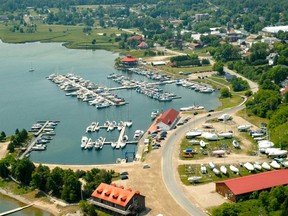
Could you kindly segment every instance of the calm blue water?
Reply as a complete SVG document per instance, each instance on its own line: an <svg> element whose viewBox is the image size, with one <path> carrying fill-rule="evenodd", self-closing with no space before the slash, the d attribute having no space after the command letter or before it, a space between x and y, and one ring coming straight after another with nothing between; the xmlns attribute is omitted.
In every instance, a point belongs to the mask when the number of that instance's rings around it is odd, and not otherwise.
<svg viewBox="0 0 288 216"><path fill-rule="evenodd" d="M0 87L1 91L0 104L0 131L4 131L8 135L14 134L16 128L20 129L24 128L28 130L38 120L61 120L56 129L56 135L52 142L48 144L46 152L32 152L31 157L34 162L68 164L98 164L115 163L116 158L124 158L124 151L134 151L135 145L126 146L123 150L113 150L108 144L100 151L81 151L80 146L80 141L85 132L87 126L93 121L97 121L102 124L106 121L133 120L133 126L127 130L127 134L131 139L136 129L146 130L151 123L150 115L152 110L157 108L165 111L170 108L178 108L195 104L203 105L208 109L215 109L219 104L217 91L211 94L202 94L173 84L159 87L166 91L175 93L183 98L164 103L156 101L132 90L121 90L114 92L129 101L129 105L98 110L94 107L79 101L75 98L65 96L65 92L55 84L45 78L53 73L65 74L73 73L91 81L110 87L119 85L106 78L109 73L123 73L113 68L114 60L119 55L101 50L94 51L88 50L70 50L57 43L48 43L10 44L0 43ZM110 132L103 131L90 135L95 140L100 136L106 137L108 141L116 141L120 132L116 131ZM146 80L143 76L129 74L133 79ZM35 70L34 72L27 72L32 65Z"/></svg>

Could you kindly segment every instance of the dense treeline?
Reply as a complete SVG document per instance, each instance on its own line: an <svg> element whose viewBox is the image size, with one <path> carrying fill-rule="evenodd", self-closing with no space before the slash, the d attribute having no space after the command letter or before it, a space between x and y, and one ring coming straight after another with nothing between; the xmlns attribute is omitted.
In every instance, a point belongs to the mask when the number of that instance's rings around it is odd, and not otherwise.
<svg viewBox="0 0 288 216"><path fill-rule="evenodd" d="M250 196L251 200L245 201L241 201L235 204L227 203L222 204L219 208L215 209L212 213L213 216L227 216L250 215L271 215L286 216L288 211L288 186L273 187L270 191L255 192Z"/></svg>
<svg viewBox="0 0 288 216"><path fill-rule="evenodd" d="M73 202L77 202L81 199L90 197L90 196L95 189L102 182L109 184L111 183L114 171L108 171L100 169L95 168L90 171L79 171L75 172L70 169L65 170L59 167L57 167L51 170L46 166L40 164L37 168L34 165L30 160L26 158L21 160L16 160L13 156L8 156L5 158L0 160L0 177L7 179L10 176L14 178L22 184L33 188L38 189L71 203ZM84 179L85 183L83 193L81 193L81 185L80 178Z"/></svg>
<svg viewBox="0 0 288 216"><path fill-rule="evenodd" d="M8 149L10 153L14 152L15 148L18 148L23 146L29 139L28 132L24 129L23 128L20 132L18 129L16 129L15 134L10 137L10 142L8 146Z"/></svg>

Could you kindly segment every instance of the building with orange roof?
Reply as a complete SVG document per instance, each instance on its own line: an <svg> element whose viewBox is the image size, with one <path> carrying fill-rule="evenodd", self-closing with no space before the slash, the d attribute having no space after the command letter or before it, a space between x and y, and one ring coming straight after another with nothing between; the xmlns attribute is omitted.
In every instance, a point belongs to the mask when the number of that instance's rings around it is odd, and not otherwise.
<svg viewBox="0 0 288 216"><path fill-rule="evenodd" d="M122 186L118 187L115 183L110 185L102 182L92 194L89 200L90 203L96 206L100 209L113 215L135 215L142 211L146 209L145 204L145 196L141 195L139 190L133 192L131 188L126 189Z"/></svg>
<svg viewBox="0 0 288 216"><path fill-rule="evenodd" d="M133 40L133 39L138 41L142 41L143 37L142 39L142 36L138 35L134 35L134 36L129 37L128 36L127 41Z"/></svg>
<svg viewBox="0 0 288 216"><path fill-rule="evenodd" d="M174 109L169 109L158 117L153 123L148 130L148 132L152 132L161 130L162 131L167 131L173 128L176 124L179 118L179 112Z"/></svg>
<svg viewBox="0 0 288 216"><path fill-rule="evenodd" d="M137 65L138 63L138 59L134 58L130 55L128 55L130 54L126 55L126 57L121 60L122 64L127 67L133 67Z"/></svg>

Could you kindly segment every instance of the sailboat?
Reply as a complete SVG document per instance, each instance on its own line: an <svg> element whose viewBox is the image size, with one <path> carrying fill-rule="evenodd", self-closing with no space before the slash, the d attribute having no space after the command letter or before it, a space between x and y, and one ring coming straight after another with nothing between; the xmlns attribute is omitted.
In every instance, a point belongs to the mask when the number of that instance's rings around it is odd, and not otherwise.
<svg viewBox="0 0 288 216"><path fill-rule="evenodd" d="M29 70L29 72L34 72L35 70L32 65L32 62Z"/></svg>

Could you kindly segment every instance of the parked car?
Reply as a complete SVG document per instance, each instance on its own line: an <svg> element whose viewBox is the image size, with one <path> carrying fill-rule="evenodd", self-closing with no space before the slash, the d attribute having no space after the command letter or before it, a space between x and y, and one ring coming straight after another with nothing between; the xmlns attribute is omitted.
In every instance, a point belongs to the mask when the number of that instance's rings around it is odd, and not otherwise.
<svg viewBox="0 0 288 216"><path fill-rule="evenodd" d="M122 171L124 172L120 172L120 175L128 175L128 172L126 171Z"/></svg>
<svg viewBox="0 0 288 216"><path fill-rule="evenodd" d="M143 170L144 169L150 168L150 165L148 164L144 164L143 166Z"/></svg>
<svg viewBox="0 0 288 216"><path fill-rule="evenodd" d="M185 124L181 121L182 122L178 122L177 125L178 126Z"/></svg>
<svg viewBox="0 0 288 216"><path fill-rule="evenodd" d="M122 177L121 175L121 180L125 180L129 178L127 175L123 175Z"/></svg>
<svg viewBox="0 0 288 216"><path fill-rule="evenodd" d="M208 117L212 116L211 115L210 112L207 116Z"/></svg>
<svg viewBox="0 0 288 216"><path fill-rule="evenodd" d="M198 112L194 112L194 115L198 115Z"/></svg>
<svg viewBox="0 0 288 216"><path fill-rule="evenodd" d="M207 112L214 112L214 110L212 109Z"/></svg>

